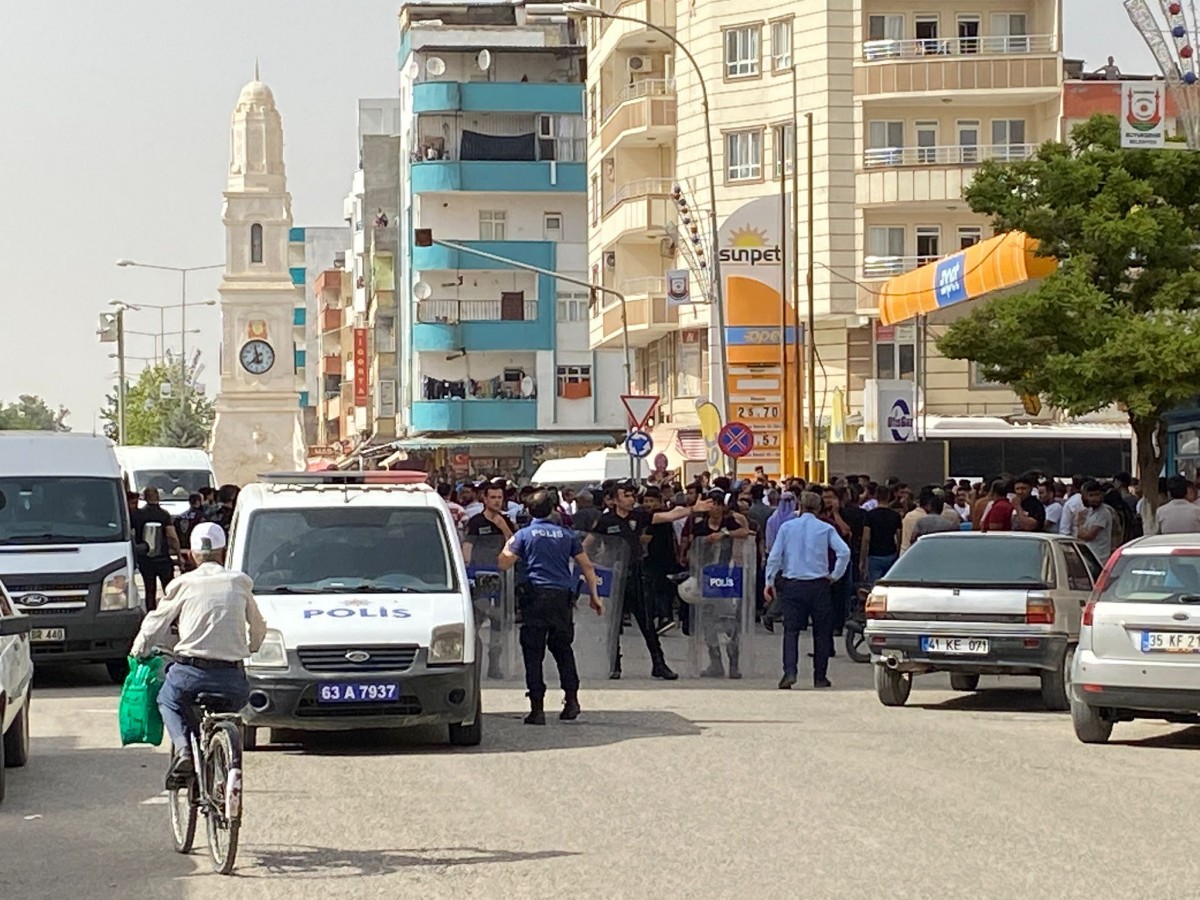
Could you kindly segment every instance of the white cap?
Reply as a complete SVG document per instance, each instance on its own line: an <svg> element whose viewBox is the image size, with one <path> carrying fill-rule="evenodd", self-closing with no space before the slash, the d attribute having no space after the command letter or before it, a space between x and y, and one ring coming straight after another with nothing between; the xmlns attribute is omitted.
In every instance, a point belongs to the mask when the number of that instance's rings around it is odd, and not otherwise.
<svg viewBox="0 0 1200 900"><path fill-rule="evenodd" d="M190 549L195 552L204 552L224 549L226 545L226 534L219 525L209 522L197 524L190 532Z"/></svg>

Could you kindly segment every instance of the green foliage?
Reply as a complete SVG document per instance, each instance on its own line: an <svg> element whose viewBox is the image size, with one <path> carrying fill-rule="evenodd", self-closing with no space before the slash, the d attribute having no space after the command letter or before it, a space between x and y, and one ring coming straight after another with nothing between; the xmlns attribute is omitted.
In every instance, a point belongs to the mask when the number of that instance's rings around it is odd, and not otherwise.
<svg viewBox="0 0 1200 900"><path fill-rule="evenodd" d="M64 421L70 411L61 406L56 412L50 408L41 397L34 395L20 395L15 403L11 402L0 407L0 430L27 430L65 432L71 430Z"/></svg>
<svg viewBox="0 0 1200 900"><path fill-rule="evenodd" d="M936 343L947 357L973 360L1021 393L1037 394L1073 414L1086 414L1116 403L1126 409L1139 440L1140 478L1151 485L1157 480L1165 434L1163 414L1200 396L1200 183L1200 154L1183 149L1122 150L1115 117L1097 115L1074 130L1069 144L1047 143L1029 160L1005 164L985 161L965 195L973 211L991 216L996 232L1023 231L1040 242L1040 251L1061 261L1059 269L1033 288L986 301L952 325Z"/></svg>
<svg viewBox="0 0 1200 900"><path fill-rule="evenodd" d="M170 361L145 367L136 381L126 387L126 444L191 448L203 448L207 441L215 414L213 402L189 388L186 404L181 400L183 379L182 367L178 361ZM115 441L118 436L118 404L116 394L107 397L107 407L102 413L105 434ZM195 385L198 354L187 367L187 380L190 385ZM170 386L168 395L163 394L163 384Z"/></svg>

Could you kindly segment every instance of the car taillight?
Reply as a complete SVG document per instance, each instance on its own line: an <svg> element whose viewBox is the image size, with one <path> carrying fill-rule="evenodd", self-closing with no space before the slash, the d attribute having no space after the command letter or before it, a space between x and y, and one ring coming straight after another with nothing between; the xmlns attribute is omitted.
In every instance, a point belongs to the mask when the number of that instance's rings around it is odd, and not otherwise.
<svg viewBox="0 0 1200 900"><path fill-rule="evenodd" d="M1090 599L1083 609L1081 623L1084 626L1092 626L1093 624L1094 611L1096 604L1096 599Z"/></svg>
<svg viewBox="0 0 1200 900"><path fill-rule="evenodd" d="M1053 624L1055 620L1055 613L1053 600L1048 594L1031 592L1027 596L1025 618L1026 624Z"/></svg>
<svg viewBox="0 0 1200 900"><path fill-rule="evenodd" d="M1171 550L1169 555L1176 556L1200 556L1200 547L1179 547Z"/></svg>
<svg viewBox="0 0 1200 900"><path fill-rule="evenodd" d="M878 619L885 618L887 613L887 597L886 592L876 589L871 592L865 604L865 613L867 619Z"/></svg>

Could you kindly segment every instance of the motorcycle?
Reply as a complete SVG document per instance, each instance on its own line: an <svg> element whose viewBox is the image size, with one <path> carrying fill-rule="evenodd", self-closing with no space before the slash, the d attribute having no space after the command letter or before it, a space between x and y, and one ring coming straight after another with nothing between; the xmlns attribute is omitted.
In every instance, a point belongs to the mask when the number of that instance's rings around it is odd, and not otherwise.
<svg viewBox="0 0 1200 900"><path fill-rule="evenodd" d="M865 605L869 592L866 588L859 588L856 593L856 599L854 611L844 624L843 634L846 652L852 661L859 663L870 663L871 657L865 633L866 621Z"/></svg>

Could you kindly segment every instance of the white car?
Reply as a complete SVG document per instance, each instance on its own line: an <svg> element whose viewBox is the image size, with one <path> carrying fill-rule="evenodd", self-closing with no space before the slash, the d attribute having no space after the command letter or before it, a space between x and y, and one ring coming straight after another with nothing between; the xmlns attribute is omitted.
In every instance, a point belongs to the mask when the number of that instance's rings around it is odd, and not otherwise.
<svg viewBox="0 0 1200 900"><path fill-rule="evenodd" d="M29 723L29 707L33 670L30 648L30 619L16 609L6 589L0 583L0 730L3 736L0 742L0 803L5 797L5 769L24 766L28 760L30 746Z"/></svg>
<svg viewBox="0 0 1200 900"><path fill-rule="evenodd" d="M1085 743L1104 743L1110 738L1114 723L1144 718L1191 724L1200 721L1200 534L1178 534L1143 538L1122 546L1110 559L1083 614L1079 643L1071 673L1070 705L1076 736Z"/></svg>
<svg viewBox="0 0 1200 900"><path fill-rule="evenodd" d="M475 617L462 554L449 508L425 482L424 472L305 472L265 477L241 490L231 530L227 565L252 577L255 597L269 629L264 644L246 663L251 696L243 714L247 727L247 747L253 747L258 726L306 732L446 724L451 745L479 744L482 726Z"/></svg>

